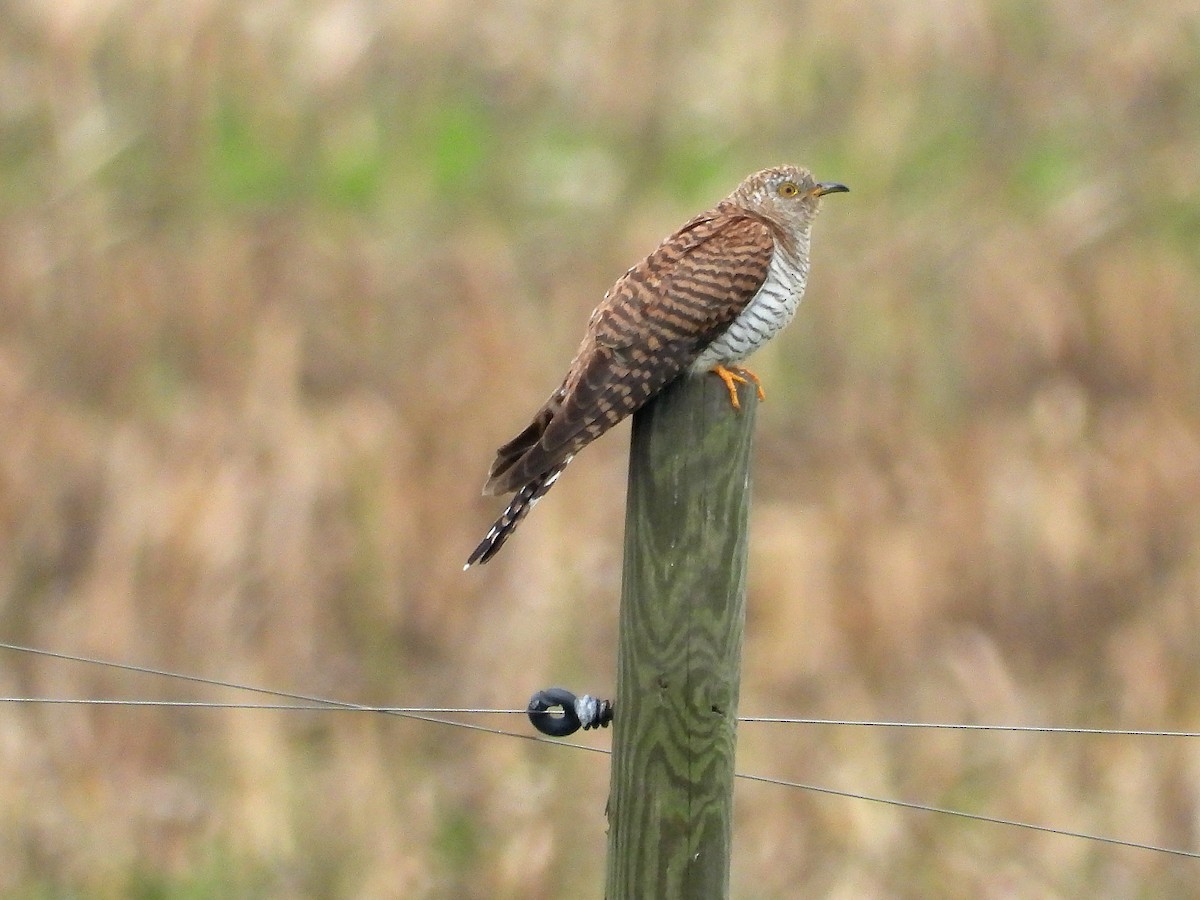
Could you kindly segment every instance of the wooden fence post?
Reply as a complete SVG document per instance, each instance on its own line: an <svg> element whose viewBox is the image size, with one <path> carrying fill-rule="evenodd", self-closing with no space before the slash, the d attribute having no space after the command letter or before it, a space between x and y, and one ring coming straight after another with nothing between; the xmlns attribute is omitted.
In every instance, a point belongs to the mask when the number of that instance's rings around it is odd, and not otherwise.
<svg viewBox="0 0 1200 900"><path fill-rule="evenodd" d="M736 725L744 619L751 443L757 401L753 387L741 386L741 412L734 411L722 381L707 375L679 379L634 417L630 460L610 796L606 900L698 898L717 900L728 896Z"/></svg>

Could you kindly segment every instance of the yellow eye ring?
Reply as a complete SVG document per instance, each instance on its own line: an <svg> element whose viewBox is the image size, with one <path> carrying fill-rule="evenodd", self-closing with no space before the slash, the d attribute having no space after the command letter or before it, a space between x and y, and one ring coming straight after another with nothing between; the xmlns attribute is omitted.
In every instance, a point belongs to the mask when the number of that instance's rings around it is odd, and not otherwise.
<svg viewBox="0 0 1200 900"><path fill-rule="evenodd" d="M785 181L778 186L777 191L778 195L784 198L794 198L800 193L799 188L793 181Z"/></svg>

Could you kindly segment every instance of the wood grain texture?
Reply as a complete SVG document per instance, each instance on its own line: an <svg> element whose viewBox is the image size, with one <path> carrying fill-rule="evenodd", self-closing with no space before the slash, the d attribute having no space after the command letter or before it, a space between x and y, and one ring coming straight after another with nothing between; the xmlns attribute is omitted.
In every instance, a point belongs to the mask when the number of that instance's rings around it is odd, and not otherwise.
<svg viewBox="0 0 1200 900"><path fill-rule="evenodd" d="M707 376L678 379L638 413L633 422L615 710L606 897L610 900L629 898L719 898L728 896L736 722L745 609L745 584L752 433L757 400L754 390L741 386L741 413L731 410L727 390L718 378Z"/></svg>

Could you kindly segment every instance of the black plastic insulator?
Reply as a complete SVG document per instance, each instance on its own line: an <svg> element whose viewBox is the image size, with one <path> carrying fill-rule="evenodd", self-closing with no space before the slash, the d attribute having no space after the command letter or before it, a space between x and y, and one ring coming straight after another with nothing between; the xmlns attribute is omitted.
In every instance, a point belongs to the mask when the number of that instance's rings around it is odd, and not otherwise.
<svg viewBox="0 0 1200 900"><path fill-rule="evenodd" d="M563 688L554 687L535 693L527 706L527 714L534 727L544 734L555 737L563 737L572 734L581 728L585 730L607 726L612 722L613 708L611 701L594 699L588 695L578 698L571 692ZM561 714L553 715L552 710L561 710Z"/></svg>

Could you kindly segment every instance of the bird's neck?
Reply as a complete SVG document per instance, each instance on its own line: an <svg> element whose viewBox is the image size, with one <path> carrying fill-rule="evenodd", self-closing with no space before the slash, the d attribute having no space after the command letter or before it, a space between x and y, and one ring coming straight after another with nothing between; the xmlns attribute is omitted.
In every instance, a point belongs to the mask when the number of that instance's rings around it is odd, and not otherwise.
<svg viewBox="0 0 1200 900"><path fill-rule="evenodd" d="M806 263L810 248L811 222L806 222L797 227L791 228L786 227L775 220L756 211L741 207L739 211L756 219L766 225L774 240L776 248L784 254L788 263L794 265Z"/></svg>
<svg viewBox="0 0 1200 900"><path fill-rule="evenodd" d="M782 254L790 265L802 268L806 270L809 257L811 236L811 226L807 224L800 228L792 230L777 229L774 233L776 252Z"/></svg>

